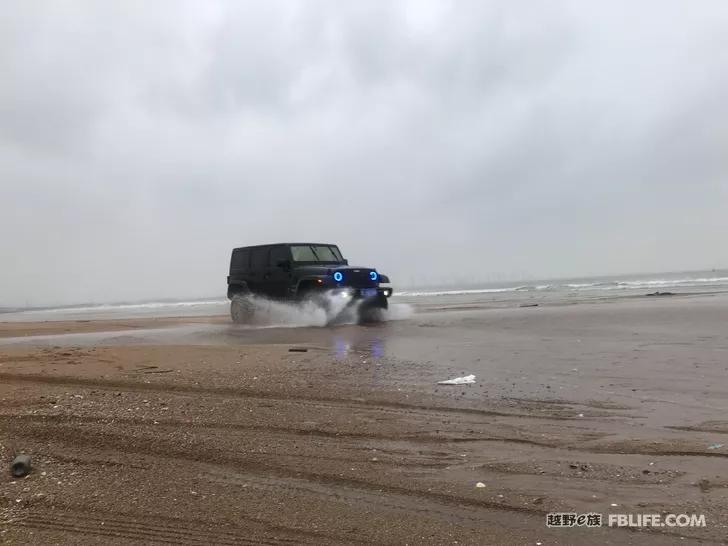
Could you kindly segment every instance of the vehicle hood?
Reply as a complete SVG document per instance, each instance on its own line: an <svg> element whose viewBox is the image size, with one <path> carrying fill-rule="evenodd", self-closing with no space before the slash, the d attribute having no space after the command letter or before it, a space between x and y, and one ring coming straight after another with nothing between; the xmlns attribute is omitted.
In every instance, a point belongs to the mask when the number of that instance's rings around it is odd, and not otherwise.
<svg viewBox="0 0 728 546"><path fill-rule="evenodd" d="M376 268L345 265L327 264L322 265L307 265L294 268L299 273L314 275L331 275L336 271L340 271L343 273L352 272L350 273L361 272L368 274L368 272L373 270L376 271Z"/></svg>

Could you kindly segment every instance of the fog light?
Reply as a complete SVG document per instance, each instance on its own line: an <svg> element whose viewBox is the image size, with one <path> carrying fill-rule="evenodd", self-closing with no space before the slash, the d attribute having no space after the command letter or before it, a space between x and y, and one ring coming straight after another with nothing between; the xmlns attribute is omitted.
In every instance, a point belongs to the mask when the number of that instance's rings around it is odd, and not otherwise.
<svg viewBox="0 0 728 546"><path fill-rule="evenodd" d="M347 288L343 288L345 289L335 289L332 293L332 295L336 297L349 298L353 297L354 294L352 290Z"/></svg>

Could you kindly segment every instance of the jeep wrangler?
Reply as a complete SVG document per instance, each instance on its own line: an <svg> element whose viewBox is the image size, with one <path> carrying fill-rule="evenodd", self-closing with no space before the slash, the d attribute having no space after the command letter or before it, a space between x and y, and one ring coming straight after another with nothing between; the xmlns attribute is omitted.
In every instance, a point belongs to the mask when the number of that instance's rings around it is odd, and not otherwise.
<svg viewBox="0 0 728 546"><path fill-rule="evenodd" d="M376 321L381 315L381 310L388 309L388 299L392 293L392 288L380 286L389 283L388 277L371 268L349 266L336 245L313 243L279 243L235 248L232 252L229 275L227 279L228 289L227 294L231 302L231 317L234 323L247 323L252 320L255 308L249 296L260 296L272 299L297 302L311 300L326 308L326 293L349 299L351 305L357 305L360 322Z"/></svg>

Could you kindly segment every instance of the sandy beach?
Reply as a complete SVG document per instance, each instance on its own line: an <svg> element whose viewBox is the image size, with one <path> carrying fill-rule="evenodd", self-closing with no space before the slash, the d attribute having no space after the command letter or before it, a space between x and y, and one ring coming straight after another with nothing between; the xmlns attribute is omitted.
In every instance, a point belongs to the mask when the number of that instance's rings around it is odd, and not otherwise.
<svg viewBox="0 0 728 546"><path fill-rule="evenodd" d="M0 479L0 538L9 544L566 544L583 543L622 544L723 543L728 535L728 296L700 295L533 307L421 309L408 318L366 327L350 325L331 328L246 328L232 325L226 316L0 323L0 455L7 464L16 450L33 456L32 474L17 480L5 471ZM548 529L545 520L548 512L651 514L705 514L706 528L614 529ZM442 386L438 381L470 374L477 376L474 385Z"/></svg>

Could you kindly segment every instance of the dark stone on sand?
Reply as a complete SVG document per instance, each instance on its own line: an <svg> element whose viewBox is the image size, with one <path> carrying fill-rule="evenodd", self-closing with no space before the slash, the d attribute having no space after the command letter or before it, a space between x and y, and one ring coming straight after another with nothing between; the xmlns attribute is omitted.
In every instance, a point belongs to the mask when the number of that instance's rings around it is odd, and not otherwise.
<svg viewBox="0 0 728 546"><path fill-rule="evenodd" d="M17 478L25 476L30 472L31 468L31 458L27 455L19 455L11 462L11 472L13 476Z"/></svg>
<svg viewBox="0 0 728 546"><path fill-rule="evenodd" d="M522 308L533 307L537 307L540 305L536 303L530 303L528 304L521 304L520 307Z"/></svg>
<svg viewBox="0 0 728 546"><path fill-rule="evenodd" d="M672 292L663 292L655 291L657 292L645 294L647 297L651 297L668 296L673 296L676 294Z"/></svg>
<svg viewBox="0 0 728 546"><path fill-rule="evenodd" d="M307 348L293 347L294 348L289 348L289 352L307 352L308 350Z"/></svg>

